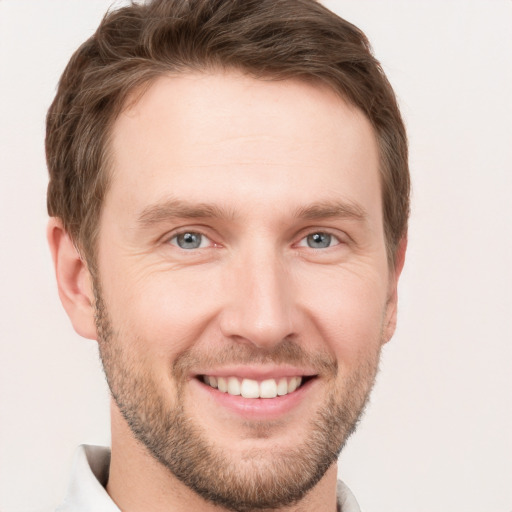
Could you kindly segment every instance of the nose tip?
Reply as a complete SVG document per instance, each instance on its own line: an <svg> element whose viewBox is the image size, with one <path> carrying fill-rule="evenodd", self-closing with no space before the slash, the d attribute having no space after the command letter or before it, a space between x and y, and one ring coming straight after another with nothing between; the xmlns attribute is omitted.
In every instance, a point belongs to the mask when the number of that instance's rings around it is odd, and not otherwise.
<svg viewBox="0 0 512 512"><path fill-rule="evenodd" d="M293 330L286 325L275 318L268 318L259 320L255 318L251 319L242 318L240 325L226 334L237 341L249 343L254 346L261 349L269 349L277 345L284 340L292 336Z"/></svg>
<svg viewBox="0 0 512 512"><path fill-rule="evenodd" d="M224 336L231 338L239 342L249 343L259 348L268 349L293 336L297 327L294 317L293 291L288 274L281 265L274 263L240 268L229 290L231 296L221 314L221 330Z"/></svg>

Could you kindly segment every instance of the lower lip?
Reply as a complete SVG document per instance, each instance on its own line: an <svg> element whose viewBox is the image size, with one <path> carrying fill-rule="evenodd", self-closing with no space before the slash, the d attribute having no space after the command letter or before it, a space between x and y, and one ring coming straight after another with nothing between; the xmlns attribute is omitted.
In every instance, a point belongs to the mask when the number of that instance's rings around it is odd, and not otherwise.
<svg viewBox="0 0 512 512"><path fill-rule="evenodd" d="M217 389L207 385L197 379L194 379L195 383L212 399L221 406L229 410L246 419L259 420L275 420L295 409L303 400L316 380L314 378L307 381L296 390L289 394L272 398L245 398L241 396L230 395L228 392L222 392Z"/></svg>

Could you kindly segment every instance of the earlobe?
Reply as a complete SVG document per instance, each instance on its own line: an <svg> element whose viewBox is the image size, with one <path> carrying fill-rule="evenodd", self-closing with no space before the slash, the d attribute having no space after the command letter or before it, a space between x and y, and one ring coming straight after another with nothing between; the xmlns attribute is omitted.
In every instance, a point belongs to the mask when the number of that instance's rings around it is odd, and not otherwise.
<svg viewBox="0 0 512 512"><path fill-rule="evenodd" d="M54 217L49 220L47 231L47 237L54 264L59 294L62 304L68 315L76 332L86 338L93 339L97 338L94 316L94 297L91 277L86 263L79 253L73 242L65 230L60 219Z"/></svg>
<svg viewBox="0 0 512 512"><path fill-rule="evenodd" d="M384 329L382 343L387 343L391 338L395 332L397 320L398 286L398 282L404 265L407 246L407 236L404 236L400 242L396 251L394 267L390 275L389 289L384 324Z"/></svg>

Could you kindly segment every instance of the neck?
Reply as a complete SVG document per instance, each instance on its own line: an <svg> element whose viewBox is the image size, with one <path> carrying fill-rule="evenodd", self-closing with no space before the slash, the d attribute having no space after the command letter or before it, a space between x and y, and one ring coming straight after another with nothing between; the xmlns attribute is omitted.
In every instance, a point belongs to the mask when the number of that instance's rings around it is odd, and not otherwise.
<svg viewBox="0 0 512 512"><path fill-rule="evenodd" d="M154 512L182 512L192 510L200 510L204 512L223 512L227 510L206 501L180 481L152 456L142 444L137 441L114 403L111 404L112 434L112 451L107 492L119 508L124 512L132 512L143 510ZM333 464L320 481L299 503L279 510L279 512L336 512L336 493L337 465Z"/></svg>

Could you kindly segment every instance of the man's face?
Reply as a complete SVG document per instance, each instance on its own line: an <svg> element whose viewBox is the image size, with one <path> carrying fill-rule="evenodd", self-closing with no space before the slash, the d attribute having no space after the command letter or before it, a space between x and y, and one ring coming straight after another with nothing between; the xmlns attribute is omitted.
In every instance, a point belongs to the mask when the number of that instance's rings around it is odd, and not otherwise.
<svg viewBox="0 0 512 512"><path fill-rule="evenodd" d="M369 121L356 109L346 104L329 89L296 81L262 81L231 73L162 77L115 122L111 144L113 171L101 218L97 259L99 276L96 282L98 335L102 359L115 402L134 434L167 469L206 499L237 510L287 505L302 497L332 465L361 412L375 377L381 344L392 334L396 280L387 263L379 180L377 144Z"/></svg>

